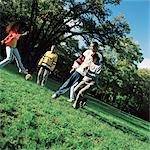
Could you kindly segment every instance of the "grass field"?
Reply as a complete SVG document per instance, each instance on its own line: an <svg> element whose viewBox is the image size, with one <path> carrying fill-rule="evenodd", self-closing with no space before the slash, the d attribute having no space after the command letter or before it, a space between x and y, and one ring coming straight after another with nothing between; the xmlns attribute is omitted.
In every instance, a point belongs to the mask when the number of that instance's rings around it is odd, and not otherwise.
<svg viewBox="0 0 150 150"><path fill-rule="evenodd" d="M12 69L10 64L7 69L0 70L0 133L0 149L24 149L31 150L38 149L43 150L47 149L54 150L75 150L73 149L82 150L150 150L149 135L149 123L140 119L130 115L108 105L101 102L97 102L97 100L87 95L88 99L88 105L83 110L76 110L72 108L72 104L67 101L67 97L63 96L59 97L56 101L50 98L54 90L58 89L59 84L52 80L49 81L48 88L43 88L35 84L34 79L33 82L25 80L23 75L19 75L16 70Z"/></svg>

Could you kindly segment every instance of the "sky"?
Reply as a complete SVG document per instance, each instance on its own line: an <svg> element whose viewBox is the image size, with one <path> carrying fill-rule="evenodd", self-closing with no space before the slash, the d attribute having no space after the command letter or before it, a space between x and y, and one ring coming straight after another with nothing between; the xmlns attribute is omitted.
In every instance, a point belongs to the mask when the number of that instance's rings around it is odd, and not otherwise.
<svg viewBox="0 0 150 150"><path fill-rule="evenodd" d="M129 36L133 37L133 38L140 46L141 47L144 59L144 61L140 64L139 65L140 68L150 68L150 0L122 0L121 4L110 8L112 12L114 17L120 14L123 14L128 22L131 29L131 32Z"/></svg>

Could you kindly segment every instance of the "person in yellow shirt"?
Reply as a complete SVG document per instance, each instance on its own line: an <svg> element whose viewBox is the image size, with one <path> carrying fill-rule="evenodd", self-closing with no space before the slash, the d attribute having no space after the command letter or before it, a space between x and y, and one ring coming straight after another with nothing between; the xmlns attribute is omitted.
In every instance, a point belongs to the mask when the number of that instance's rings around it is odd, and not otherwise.
<svg viewBox="0 0 150 150"><path fill-rule="evenodd" d="M42 85L40 86L44 86L46 85L49 74L51 74L51 72L55 69L58 58L58 56L56 52L55 45L52 45L51 48L51 50L46 52L42 58L40 60L38 64L39 68L38 74L37 77L37 84Z"/></svg>

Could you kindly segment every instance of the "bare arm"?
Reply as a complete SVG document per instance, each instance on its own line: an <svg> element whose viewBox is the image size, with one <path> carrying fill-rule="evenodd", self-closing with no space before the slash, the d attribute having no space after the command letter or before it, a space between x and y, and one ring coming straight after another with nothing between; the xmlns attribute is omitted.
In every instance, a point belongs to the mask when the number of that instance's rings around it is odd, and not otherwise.
<svg viewBox="0 0 150 150"><path fill-rule="evenodd" d="M1 44L4 44L5 42L6 41L10 38L12 37L13 38L12 34L7 35L2 41L1 39Z"/></svg>
<svg viewBox="0 0 150 150"><path fill-rule="evenodd" d="M4 40L2 40L1 42L2 46L4 44Z"/></svg>
<svg viewBox="0 0 150 150"><path fill-rule="evenodd" d="M30 32L28 31L25 32L21 34L20 35L20 36L24 36L28 34Z"/></svg>
<svg viewBox="0 0 150 150"><path fill-rule="evenodd" d="M17 41L21 35L22 36L29 34L28 33L30 32L28 31L27 31L22 34L10 33L6 38L1 41L1 44L3 44L7 41L8 42L10 42L12 39L17 38Z"/></svg>

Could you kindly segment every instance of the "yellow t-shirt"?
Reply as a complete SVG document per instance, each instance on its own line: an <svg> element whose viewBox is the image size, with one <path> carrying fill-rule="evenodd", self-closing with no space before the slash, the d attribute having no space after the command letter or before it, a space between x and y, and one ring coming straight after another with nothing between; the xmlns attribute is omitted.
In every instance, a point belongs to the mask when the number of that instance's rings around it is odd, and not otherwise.
<svg viewBox="0 0 150 150"><path fill-rule="evenodd" d="M52 71L54 70L58 59L58 55L57 54L52 52L53 51L47 51L44 55L40 60L38 64L38 66L42 66L41 65L46 67Z"/></svg>

